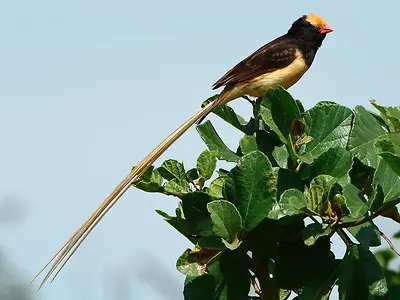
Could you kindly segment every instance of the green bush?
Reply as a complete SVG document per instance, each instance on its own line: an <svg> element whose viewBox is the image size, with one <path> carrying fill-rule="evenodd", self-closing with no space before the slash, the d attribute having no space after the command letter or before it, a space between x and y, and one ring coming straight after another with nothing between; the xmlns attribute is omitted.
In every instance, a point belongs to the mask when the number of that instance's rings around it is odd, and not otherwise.
<svg viewBox="0 0 400 300"><path fill-rule="evenodd" d="M297 299L328 299L334 286L338 285L339 299L400 299L400 295L393 284L389 284L382 267L369 248L381 245L381 233L374 223L376 216L388 217L398 222L400 218L396 206L400 201L400 107L384 107L370 101L379 113L374 113L359 105L353 110L333 102L321 102L305 112L300 101L296 100L284 89L274 89L253 103L253 115L247 123L228 106L217 107L213 112L243 133L236 151L229 150L209 120L196 128L208 148L198 156L196 167L187 170L183 163L172 159L166 160L158 167L151 168L133 185L141 190L178 197L180 201L173 217L162 211L156 211L172 226L193 243L193 249L187 249L177 261L177 269L186 275L184 297L188 300L226 299L231 300L256 299L288 299L291 294L296 294ZM331 250L331 237L337 233L347 247L344 257L338 260ZM216 169L219 160L233 163L231 170Z"/></svg>

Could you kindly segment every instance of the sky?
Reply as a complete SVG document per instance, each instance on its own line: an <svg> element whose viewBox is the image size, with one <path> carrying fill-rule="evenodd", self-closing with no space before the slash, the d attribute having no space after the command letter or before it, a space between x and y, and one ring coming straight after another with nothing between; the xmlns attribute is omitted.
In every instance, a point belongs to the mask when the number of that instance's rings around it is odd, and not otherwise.
<svg viewBox="0 0 400 300"><path fill-rule="evenodd" d="M384 6L377 1L228 1L88 1L0 0L0 200L19 210L19 222L0 225L0 247L22 279L28 282L65 240L73 233L135 165L164 138L191 115L198 111L203 100L215 93L211 87L227 70L267 42L286 32L293 21L304 14L317 13L323 16L335 30L325 40L310 70L290 91L294 97L301 100L307 108L322 100L331 100L350 107L361 105L371 108L368 100L375 99L382 105L400 105L395 89L399 79L400 61L397 57L400 52L398 13L400 6L398 1L385 1ZM33 295L40 300L85 299L89 300L140 299L182 299L183 276L175 270L176 259L190 244L155 213L156 208L172 213L176 205L176 199L131 189L93 232L55 282ZM206 148L193 127L158 162L168 158L180 159L193 167L198 154ZM232 146L236 145L239 134L214 116L209 116L222 137ZM250 115L249 103L238 100L231 104L242 116ZM377 222L389 236L398 228L392 221ZM338 240L333 249L340 254L344 249ZM149 274L148 265L155 269Z"/></svg>

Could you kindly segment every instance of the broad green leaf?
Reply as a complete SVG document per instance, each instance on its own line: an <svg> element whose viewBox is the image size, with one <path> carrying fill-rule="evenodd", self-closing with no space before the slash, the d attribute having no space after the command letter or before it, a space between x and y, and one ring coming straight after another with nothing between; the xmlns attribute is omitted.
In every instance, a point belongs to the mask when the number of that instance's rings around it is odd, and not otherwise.
<svg viewBox="0 0 400 300"><path fill-rule="evenodd" d="M351 183L343 186L343 194L345 201L346 206L349 211L351 216L354 218L359 218L363 216L368 210L368 206L367 201L361 193L359 189L352 184Z"/></svg>
<svg viewBox="0 0 400 300"><path fill-rule="evenodd" d="M218 177L213 181L212 181L210 185L206 190L207 193L216 198L223 198L223 188L225 181L222 177Z"/></svg>
<svg viewBox="0 0 400 300"><path fill-rule="evenodd" d="M304 229L302 234L304 242L307 246L311 246L315 244L318 239L322 237L331 235L332 231L332 230L331 226L327 224L313 223L309 225Z"/></svg>
<svg viewBox="0 0 400 300"><path fill-rule="evenodd" d="M194 168L190 169L190 170L186 172L186 179L190 181L193 181L199 178L198 170L195 168Z"/></svg>
<svg viewBox="0 0 400 300"><path fill-rule="evenodd" d="M335 147L328 150L320 155L309 168L310 179L320 175L329 175L338 179L343 177L342 181L349 184L348 174L352 167L353 162L351 153L342 148Z"/></svg>
<svg viewBox="0 0 400 300"><path fill-rule="evenodd" d="M193 234L204 236L213 235L212 226L212 222L210 216L210 214L207 209L207 204L213 201L212 197L206 193L202 192L193 192L182 195L182 208L186 219L188 223Z"/></svg>
<svg viewBox="0 0 400 300"><path fill-rule="evenodd" d="M283 168L287 168L287 163L289 156L289 154L287 150L285 145L281 146L276 146L274 149L272 154L276 161L279 167Z"/></svg>
<svg viewBox="0 0 400 300"><path fill-rule="evenodd" d="M183 294L185 300L197 300L214 299L216 286L216 280L220 274L219 263L211 265L209 272L200 276L187 276L184 285L184 289Z"/></svg>
<svg viewBox="0 0 400 300"><path fill-rule="evenodd" d="M178 271L185 275L192 276L199 276L203 274L205 274L205 269L200 266L196 257L196 255L191 254L191 250L187 249L178 259L176 263L176 267Z"/></svg>
<svg viewBox="0 0 400 300"><path fill-rule="evenodd" d="M307 135L312 137L312 141L306 144L305 152L310 152L314 158L318 157L321 154L331 148L338 147L346 147L353 117L352 111L348 108L331 102L320 102L305 113L305 132Z"/></svg>
<svg viewBox="0 0 400 300"><path fill-rule="evenodd" d="M275 276L278 286L285 289L298 289L303 288L306 284L311 283L316 280L322 272L329 268L327 267L336 259L333 253L330 249L330 239L326 237L319 238L314 245L310 246L305 245L300 235L299 239L281 240L275 250Z"/></svg>
<svg viewBox="0 0 400 300"><path fill-rule="evenodd" d="M356 157L363 163L368 166L375 168L377 167L378 157L373 147L375 142L378 137L386 133L386 131L381 127L379 123L365 108L361 106L357 106L355 109L355 114L353 126L347 147L348 150L351 150L355 157Z"/></svg>
<svg viewBox="0 0 400 300"><path fill-rule="evenodd" d="M394 134L389 134L381 138L375 142L374 146L376 151L379 156L381 156L397 175L400 176L400 133L392 133Z"/></svg>
<svg viewBox="0 0 400 300"><path fill-rule="evenodd" d="M167 180L177 179L178 180L186 180L186 175L185 170L183 164L177 161L178 160L169 159L165 161L164 161L161 166L157 169L161 176Z"/></svg>
<svg viewBox="0 0 400 300"><path fill-rule="evenodd" d="M296 189L287 189L281 196L280 198L279 205L283 214L287 216L290 216L305 213L307 212L307 203L304 194L300 191Z"/></svg>
<svg viewBox="0 0 400 300"><path fill-rule="evenodd" d="M255 150L258 150L257 141L255 136L251 136L245 135L240 141L240 149L243 154L247 154Z"/></svg>
<svg viewBox="0 0 400 300"><path fill-rule="evenodd" d="M195 239L189 235L191 235L191 229L189 223L184 219L177 217L170 216L166 213L160 210L156 210L156 213L163 217L168 224L170 225L187 238L193 243L195 243Z"/></svg>
<svg viewBox="0 0 400 300"><path fill-rule="evenodd" d="M276 89L270 89L264 97L270 101L271 105L271 110L272 118L277 127L284 137L288 137L292 131L293 122L296 120L302 120L302 116L298 106L296 102L288 92L282 88L278 88Z"/></svg>
<svg viewBox="0 0 400 300"><path fill-rule="evenodd" d="M199 173L200 177L204 178L206 180L210 179L216 167L216 161L217 153L216 151L212 151L204 150L200 155L197 160L197 169Z"/></svg>
<svg viewBox="0 0 400 300"><path fill-rule="evenodd" d="M258 130L255 134L256 141L257 145L257 148L253 150L257 150L257 149L266 155L270 161L273 167L277 167L279 165L278 164L273 155L273 153L275 149L275 147L281 145L281 141L280 141L275 133L271 131L269 132L262 130Z"/></svg>
<svg viewBox="0 0 400 300"><path fill-rule="evenodd" d="M248 295L250 290L250 277L248 261L248 257L245 252L236 250L237 251L228 251L223 253L220 258L220 275L218 279L217 287L215 297L209 299L218 300L239 300L248 299Z"/></svg>
<svg viewBox="0 0 400 300"><path fill-rule="evenodd" d="M272 167L270 162L266 156L260 151L254 151L243 156L238 163L238 165L231 170L224 187L224 193L230 201L234 203L243 219L245 229L249 231L256 227L268 214L276 200L276 183L274 178L271 178L272 172Z"/></svg>
<svg viewBox="0 0 400 300"><path fill-rule="evenodd" d="M232 108L230 106L226 105L220 105L215 108L214 108L212 112L234 127L244 132L246 131L244 127L246 123L246 122L240 115L236 114ZM209 103L217 99L219 95L216 95L209 98L203 102L202 107L206 106Z"/></svg>
<svg viewBox="0 0 400 300"><path fill-rule="evenodd" d="M384 116L388 119L393 127L394 130L400 131L400 106L396 107L386 107L378 105L375 100L370 100L371 104Z"/></svg>
<svg viewBox="0 0 400 300"><path fill-rule="evenodd" d="M373 182L374 187L378 185L381 187L384 197L383 204L387 204L400 198L400 178L386 162L384 159L380 159L376 170L374 175Z"/></svg>
<svg viewBox="0 0 400 300"><path fill-rule="evenodd" d="M218 236L222 238L229 243L233 242L240 237L241 232L243 228L243 221L238 211L234 205L230 202L225 200L216 200L207 204L207 208L210 213L213 224L213 232Z"/></svg>
<svg viewBox="0 0 400 300"><path fill-rule="evenodd" d="M360 225L352 227L347 228L348 231L356 238L359 243L368 249L370 247L376 247L381 245L381 239L380 232L378 228L374 223L370 221Z"/></svg>
<svg viewBox="0 0 400 300"><path fill-rule="evenodd" d="M240 158L239 156L227 147L218 134L210 121L207 121L202 124L198 125L196 128L200 135L203 140L211 151L213 150L217 151L219 159L231 162L237 162Z"/></svg>
<svg viewBox="0 0 400 300"><path fill-rule="evenodd" d="M328 202L330 193L332 188L336 183L337 179L329 175L319 175L311 181L307 199L307 208L311 211L319 215L322 215L326 213L328 209Z"/></svg>
<svg viewBox="0 0 400 300"><path fill-rule="evenodd" d="M323 215L327 211L328 205L327 207L327 202L324 195L325 192L323 187L318 185L313 185L315 186L310 187L307 200L307 209L314 213L318 215Z"/></svg>
<svg viewBox="0 0 400 300"><path fill-rule="evenodd" d="M163 192L164 190L162 186L163 180L158 170L151 166L151 167L147 169L145 173L136 181L132 184L133 186L146 192Z"/></svg>
<svg viewBox="0 0 400 300"><path fill-rule="evenodd" d="M354 157L352 169L349 173L351 179L351 183L360 190L361 193L366 195L370 198L373 191L373 178L375 171L375 169L364 164L358 159Z"/></svg>
<svg viewBox="0 0 400 300"><path fill-rule="evenodd" d="M271 130L276 133L276 134L281 142L282 143L286 143L286 138L279 129L275 122L274 122L271 111L271 103L267 97L263 97L262 101L256 103L256 105L254 109L254 116L258 119L262 120L262 122L269 128L266 130Z"/></svg>
<svg viewBox="0 0 400 300"><path fill-rule="evenodd" d="M175 178L171 180L167 182L167 183L164 187L164 192L168 194L175 195L181 195L183 194L191 191L188 182L185 180L178 180Z"/></svg>
<svg viewBox="0 0 400 300"><path fill-rule="evenodd" d="M340 273L338 282L339 288L339 299L342 300L365 299L373 299L370 297L382 297L387 295L388 291L384 273L383 270L376 259L373 253L372 253L362 245L350 245L346 254L340 266Z"/></svg>
<svg viewBox="0 0 400 300"><path fill-rule="evenodd" d="M298 300L309 300L313 299L324 300L329 300L332 291L338 278L338 271L341 260L330 260L324 263L323 267L315 273L315 277L306 284L299 295Z"/></svg>

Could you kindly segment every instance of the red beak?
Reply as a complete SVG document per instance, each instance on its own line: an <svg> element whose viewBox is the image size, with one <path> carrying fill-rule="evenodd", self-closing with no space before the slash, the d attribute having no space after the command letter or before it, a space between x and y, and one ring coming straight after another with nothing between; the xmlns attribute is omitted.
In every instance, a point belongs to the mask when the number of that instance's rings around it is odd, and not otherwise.
<svg viewBox="0 0 400 300"><path fill-rule="evenodd" d="M322 34L324 34L329 33L333 31L333 28L328 25L329 24L324 24L322 28L318 31Z"/></svg>

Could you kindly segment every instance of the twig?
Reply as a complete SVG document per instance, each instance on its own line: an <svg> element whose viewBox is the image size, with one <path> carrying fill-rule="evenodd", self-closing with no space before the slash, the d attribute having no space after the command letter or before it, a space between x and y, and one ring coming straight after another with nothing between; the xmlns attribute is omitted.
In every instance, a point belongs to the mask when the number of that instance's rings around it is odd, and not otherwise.
<svg viewBox="0 0 400 300"><path fill-rule="evenodd" d="M255 293L261 297L262 295L262 293L260 287L259 287L255 276L251 276L251 282L254 289Z"/></svg>
<svg viewBox="0 0 400 300"><path fill-rule="evenodd" d="M348 246L349 246L353 244L353 242L346 233L343 228L337 228L337 230L336 231L341 238L343 240L347 247Z"/></svg>
<svg viewBox="0 0 400 300"><path fill-rule="evenodd" d="M260 296L262 300L279 300L279 294L278 289L273 278L270 278L268 267L268 258L264 259L256 260L251 258L251 270L257 278L259 282L261 295Z"/></svg>
<svg viewBox="0 0 400 300"><path fill-rule="evenodd" d="M338 225L341 228L353 227L354 226L360 225L369 221L371 221L380 215L385 211L400 203L400 199L397 200L393 202L393 205L382 207L376 211L376 212L369 216L365 217L362 218L355 221L349 222L339 222Z"/></svg>
<svg viewBox="0 0 400 300"><path fill-rule="evenodd" d="M381 236L383 237L388 244L392 251L398 255L399 257L400 255L400 254L397 250L392 242L384 233L380 231Z"/></svg>

